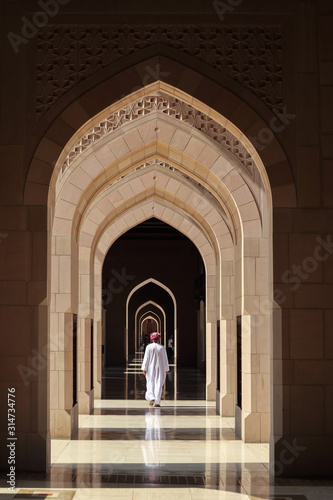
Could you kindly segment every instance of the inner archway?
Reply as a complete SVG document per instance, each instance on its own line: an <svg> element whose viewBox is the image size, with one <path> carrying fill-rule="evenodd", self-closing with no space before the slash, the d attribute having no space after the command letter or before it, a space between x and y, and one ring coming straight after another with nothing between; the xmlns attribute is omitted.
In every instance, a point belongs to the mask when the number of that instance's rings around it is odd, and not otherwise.
<svg viewBox="0 0 333 500"><path fill-rule="evenodd" d="M206 350L207 399L216 401L221 415L230 416L237 412L238 431L245 440L267 440L269 435L270 347L271 323L271 195L267 176L260 159L242 133L223 117L207 109L189 96L176 94L173 88L158 83L146 88L144 97L133 94L129 99L132 103L123 111L120 103L102 113L80 131L80 141L76 136L60 158L54 173L54 182L50 193L52 285L51 336L66 330L72 332L74 315L78 315L79 375L78 408L68 400L54 402L53 417L63 415L67 424L53 430L57 435L68 432L76 418L78 409L82 413L91 411L93 398L101 395L101 325L102 267L108 251L121 236L153 216L176 229L192 241L201 254L205 269L205 309L203 313ZM243 370L241 374L244 397L241 405L236 406L236 317L241 317ZM126 290L134 275L122 267L113 269L111 289L112 301ZM69 389L74 385L66 366L56 365L52 375L64 380ZM86 374L93 370L89 355L93 349L95 359L92 385ZM92 318L94 336L89 335ZM266 300L268 308L257 307ZM54 346L55 353L62 347L59 343ZM254 359L261 361L254 366Z"/></svg>
<svg viewBox="0 0 333 500"><path fill-rule="evenodd" d="M204 272L204 263L196 247L186 236L162 221L155 218L151 218L123 234L111 247L105 259L103 267L103 283L110 283L115 275L115 269L121 270L129 283L115 294L106 306L107 338L113 344L111 339L116 337L118 346L114 346L110 350L106 344L106 352L111 352L106 364L110 365L123 364L133 357L138 346L137 329L138 311L150 311L153 305L157 314L162 314L163 323L162 342L165 346L172 344L175 352L174 361L181 367L197 367L198 328L197 320L198 314L195 284ZM124 340L119 339L122 331L126 332Z"/></svg>
<svg viewBox="0 0 333 500"><path fill-rule="evenodd" d="M160 329L158 322L153 316L149 315L143 319L141 323L140 339L144 336L148 337L151 333L159 331Z"/></svg>
<svg viewBox="0 0 333 500"><path fill-rule="evenodd" d="M143 322L149 316L155 319L157 326L157 331L164 334L164 338L166 339L166 316L165 312L162 307L153 301L150 300L140 306L137 310L135 314L135 347L141 346L143 340L145 346L145 335L142 330L142 326Z"/></svg>

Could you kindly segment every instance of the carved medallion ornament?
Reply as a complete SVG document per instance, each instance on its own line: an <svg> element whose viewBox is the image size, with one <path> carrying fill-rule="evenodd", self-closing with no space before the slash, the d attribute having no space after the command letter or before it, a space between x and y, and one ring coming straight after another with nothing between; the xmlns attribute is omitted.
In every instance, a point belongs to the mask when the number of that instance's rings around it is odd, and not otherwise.
<svg viewBox="0 0 333 500"><path fill-rule="evenodd" d="M282 34L279 26L228 26L224 25L211 25L189 26L149 25L144 26L124 25L102 26L46 25L38 34L37 48L38 52L37 74L36 110L39 117L46 113L55 102L77 84L92 74L120 59L152 45L161 44L193 57L230 76L233 80L247 88L270 107L279 109L283 108L282 87Z"/></svg>
<svg viewBox="0 0 333 500"><path fill-rule="evenodd" d="M175 98L164 94L154 96L146 96L139 100L112 114L85 134L76 144L68 154L62 166L63 173L79 155L93 144L97 142L106 135L122 126L126 123L150 114L154 112L158 112L189 124L218 142L242 163L248 173L252 176L253 170L253 160L245 148L232 133L208 116L191 106Z"/></svg>

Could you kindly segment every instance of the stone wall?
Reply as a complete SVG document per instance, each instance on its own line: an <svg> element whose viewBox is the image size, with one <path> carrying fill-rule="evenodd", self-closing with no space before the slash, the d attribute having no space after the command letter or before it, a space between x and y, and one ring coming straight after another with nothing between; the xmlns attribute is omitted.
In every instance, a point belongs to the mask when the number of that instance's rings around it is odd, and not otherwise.
<svg viewBox="0 0 333 500"><path fill-rule="evenodd" d="M107 106L139 87L162 80L194 96L229 119L251 140L265 165L273 193L273 261L275 302L282 333L281 339L272 339L281 362L274 365L272 410L274 431L271 440L271 454L276 474L281 476L330 475L330 448L333 443L332 419L333 415L333 310L332 208L333 135L332 8L330 0L260 1L248 0L228 9L214 8L214 3L203 1L156 3L149 2L112 4L108 1L85 2L76 0L56 2L58 13L46 12L35 1L6 1L2 2L1 90L0 249L0 326L2 345L0 356L1 408L6 405L8 387L16 388L17 466L23 470L45 470L49 464L49 365L47 357L48 306L47 243L47 196L50 179L56 160L70 138L86 122ZM7 437L7 413L0 411L0 461L2 468L7 469L6 448L2 445ZM279 399L284 404L282 413L275 413ZM116 76L127 70L126 81ZM125 45L125 34L132 40L131 46Z"/></svg>

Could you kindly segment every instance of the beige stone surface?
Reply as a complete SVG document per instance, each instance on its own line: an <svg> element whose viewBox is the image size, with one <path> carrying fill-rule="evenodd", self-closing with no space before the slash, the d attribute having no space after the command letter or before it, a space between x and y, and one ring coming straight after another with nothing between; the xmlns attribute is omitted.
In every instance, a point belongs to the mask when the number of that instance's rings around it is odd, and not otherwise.
<svg viewBox="0 0 333 500"><path fill-rule="evenodd" d="M260 413L249 413L244 419L243 427L242 432L242 438L244 442L251 443L260 442L261 436L261 418Z"/></svg>
<svg viewBox="0 0 333 500"><path fill-rule="evenodd" d="M93 66L80 68L82 81L66 94L62 78L71 86L71 80L59 73L56 85L63 97L38 94L37 98L55 99L55 105L35 122L36 78L30 62L36 55L33 41L15 58L8 43L1 48L4 70L0 188L0 323L4 348L2 374L17 381L13 363L28 364L32 362L31 349L45 345L47 322L37 306L50 307L50 383L52 418L50 425L53 435L70 437L75 419L71 398L70 375L72 359L72 313L78 313L80 326L85 317L100 318L101 273L104 256L117 237L153 214L185 233L201 250L207 271L208 398L215 398L215 325L222 312L227 322L220 353L227 391L220 403L224 412L232 413L234 380L235 314L243 315L245 406L242 423L245 441L268 439L269 427L269 397L274 397L272 406L277 415L279 435L303 433L312 439L332 434L328 423L332 420L331 362L333 358L332 319L333 268L331 255L325 261L316 258L317 237L327 239L332 230L332 52L332 30L327 1L298 6L274 3L263 14L252 1L238 22L248 24L259 12L260 30L288 12L293 22L285 22L283 37L290 45L283 53L283 79L267 91L267 79L256 92L256 80L239 82L226 71L210 67L211 61L202 62L196 40L190 39L191 50L198 50L197 57L187 56L181 49L182 37L177 38L179 62L156 54L149 64L164 64L160 82L146 82L146 61L139 62L139 50L130 56L135 67L124 68L121 58L115 65L116 76L111 76L111 67L96 74ZM83 151L67 171L60 162L83 135L113 111L144 96L161 91L195 107L235 133L234 152L227 151L205 133L179 119L159 112L133 120ZM257 149L246 136L258 136L274 116L276 103L262 97L265 92L275 94L282 87L280 106L296 117L262 149ZM89 343L85 337L79 374L81 406L88 409ZM36 411L38 386L45 374L41 372L33 377L31 391L21 386L23 403ZM252 176L234 155L240 141L247 146L256 162ZM130 171L158 157L178 170L163 169ZM270 362L273 349L281 363L274 364L273 383L278 382L278 397L269 395ZM281 316L271 327L271 287ZM204 22L195 1L191 21L193 25ZM271 196L261 188L270 182L273 199L273 229L270 225ZM33 427L29 444L43 450ZM65 8L61 17L65 27L70 15ZM37 412L46 427L46 410ZM55 70L50 61L45 78ZM94 11L98 4L91 6L91 18L94 25ZM273 232L273 254L268 242ZM28 86L23 85L22 73L27 76ZM122 185L115 181L127 173ZM231 70L237 73L237 57ZM17 2L22 17L24 4ZM26 423L37 426L35 417ZM319 446L312 445L318 459ZM306 404L311 399L316 410ZM144 22L151 23L149 12ZM181 62L188 60L191 69ZM271 284L271 267L275 273ZM171 18L165 13L166 25ZM302 272L300 282L294 280ZM47 297L47 283L51 296Z"/></svg>

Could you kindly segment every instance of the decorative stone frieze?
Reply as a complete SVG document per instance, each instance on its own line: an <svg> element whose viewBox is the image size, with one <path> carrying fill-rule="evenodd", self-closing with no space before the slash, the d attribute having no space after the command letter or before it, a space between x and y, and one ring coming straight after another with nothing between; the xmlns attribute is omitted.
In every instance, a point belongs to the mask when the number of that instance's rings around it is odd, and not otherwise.
<svg viewBox="0 0 333 500"><path fill-rule="evenodd" d="M153 96L146 96L138 101L134 102L112 114L85 134L76 144L68 154L62 166L63 173L79 155L92 145L111 132L117 129L126 123L155 112L159 112L163 114L181 121L185 122L209 136L220 144L236 157L243 165L249 174L252 175L253 161L246 149L240 142L231 132L208 116L191 106L173 97L164 94Z"/></svg>
<svg viewBox="0 0 333 500"><path fill-rule="evenodd" d="M38 54L37 73L36 110L40 117L61 97L77 84L93 74L122 58L153 45L164 45L178 52L197 59L232 78L236 82L244 86L271 108L283 109L282 78L282 35L280 26L231 26L221 25L100 25L48 25L39 31L37 45Z"/></svg>

